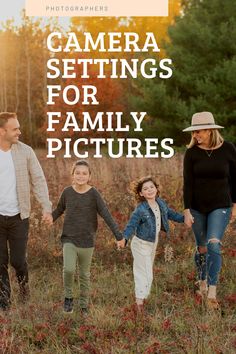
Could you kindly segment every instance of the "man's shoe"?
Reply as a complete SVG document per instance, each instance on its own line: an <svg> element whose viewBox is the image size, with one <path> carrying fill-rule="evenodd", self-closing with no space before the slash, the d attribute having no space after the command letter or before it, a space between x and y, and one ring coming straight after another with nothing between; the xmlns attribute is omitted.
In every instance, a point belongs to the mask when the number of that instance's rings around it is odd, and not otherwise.
<svg viewBox="0 0 236 354"><path fill-rule="evenodd" d="M10 307L10 302L8 301L0 301L0 311L8 311Z"/></svg>
<svg viewBox="0 0 236 354"><path fill-rule="evenodd" d="M65 298L64 301L63 311L68 314L73 313L73 298Z"/></svg>

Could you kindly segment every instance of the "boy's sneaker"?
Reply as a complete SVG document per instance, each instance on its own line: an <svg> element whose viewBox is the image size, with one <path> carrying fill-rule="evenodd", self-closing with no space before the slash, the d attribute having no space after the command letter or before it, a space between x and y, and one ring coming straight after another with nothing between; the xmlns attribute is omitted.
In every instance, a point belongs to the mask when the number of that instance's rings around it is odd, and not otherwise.
<svg viewBox="0 0 236 354"><path fill-rule="evenodd" d="M73 298L65 298L64 301L64 307L63 309L64 313L70 314L68 313L73 313Z"/></svg>

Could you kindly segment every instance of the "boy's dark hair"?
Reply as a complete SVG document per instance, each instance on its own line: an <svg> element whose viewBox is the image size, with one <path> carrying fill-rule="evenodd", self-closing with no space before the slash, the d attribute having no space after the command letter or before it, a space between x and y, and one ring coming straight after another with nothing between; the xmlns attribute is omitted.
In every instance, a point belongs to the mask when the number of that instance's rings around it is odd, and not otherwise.
<svg viewBox="0 0 236 354"><path fill-rule="evenodd" d="M7 123L8 119L13 118L15 118L16 120L17 116L16 113L12 112L1 112L0 115L0 127L5 127L3 126Z"/></svg>
<svg viewBox="0 0 236 354"><path fill-rule="evenodd" d="M90 175L91 173L91 171L90 166L88 162L84 160L78 160L78 161L74 163L72 167L71 174L73 175L77 166L86 166L88 168L89 172Z"/></svg>
<svg viewBox="0 0 236 354"><path fill-rule="evenodd" d="M144 183L151 181L155 186L157 189L157 195L158 197L160 193L159 186L155 180L152 176L147 176L142 178L137 181L132 182L131 187L132 190L134 194L135 198L138 202L141 202L145 200L146 199L142 196L140 194L141 191Z"/></svg>

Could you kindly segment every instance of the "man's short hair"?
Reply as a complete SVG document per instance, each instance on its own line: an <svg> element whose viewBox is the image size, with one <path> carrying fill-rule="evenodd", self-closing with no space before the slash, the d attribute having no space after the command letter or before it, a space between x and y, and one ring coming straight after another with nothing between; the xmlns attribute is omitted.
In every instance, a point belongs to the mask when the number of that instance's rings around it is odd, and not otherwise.
<svg viewBox="0 0 236 354"><path fill-rule="evenodd" d="M13 112L1 112L0 115L0 127L3 127L7 122L10 118L17 118L17 114Z"/></svg>

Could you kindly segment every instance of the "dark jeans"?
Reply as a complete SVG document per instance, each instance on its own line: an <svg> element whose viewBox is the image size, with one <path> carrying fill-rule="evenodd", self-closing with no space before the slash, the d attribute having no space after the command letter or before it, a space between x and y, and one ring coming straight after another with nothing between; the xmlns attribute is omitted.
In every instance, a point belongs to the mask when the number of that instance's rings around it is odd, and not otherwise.
<svg viewBox="0 0 236 354"><path fill-rule="evenodd" d="M8 271L8 264L10 258L10 263L14 268L16 272L17 280L21 287L28 283L28 268L26 258L26 253L28 236L29 224L29 218L22 220L21 221L20 214L13 216L6 216L0 215L0 302L4 304L9 302L10 300L11 289Z"/></svg>

